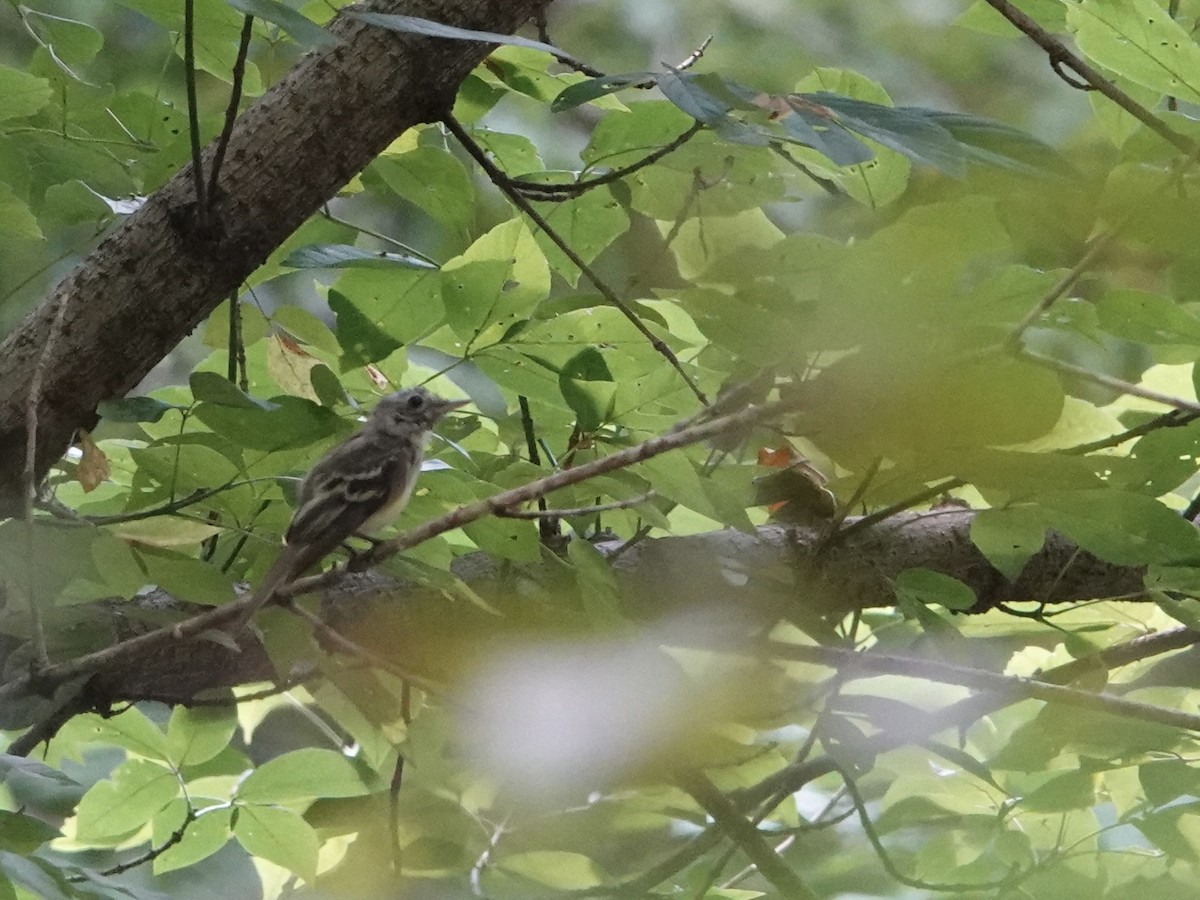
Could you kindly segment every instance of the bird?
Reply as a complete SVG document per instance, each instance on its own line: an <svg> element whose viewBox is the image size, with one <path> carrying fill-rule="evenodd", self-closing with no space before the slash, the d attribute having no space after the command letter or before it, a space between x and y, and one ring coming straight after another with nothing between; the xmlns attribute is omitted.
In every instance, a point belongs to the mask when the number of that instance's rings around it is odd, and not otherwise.
<svg viewBox="0 0 1200 900"><path fill-rule="evenodd" d="M446 400L419 386L391 393L379 401L359 432L333 448L313 466L301 482L295 511L285 535L284 548L253 594L251 601L229 631L238 634L260 608L273 600L278 590L355 534L367 535L396 519L412 495L432 429L449 412L467 404L466 400Z"/></svg>

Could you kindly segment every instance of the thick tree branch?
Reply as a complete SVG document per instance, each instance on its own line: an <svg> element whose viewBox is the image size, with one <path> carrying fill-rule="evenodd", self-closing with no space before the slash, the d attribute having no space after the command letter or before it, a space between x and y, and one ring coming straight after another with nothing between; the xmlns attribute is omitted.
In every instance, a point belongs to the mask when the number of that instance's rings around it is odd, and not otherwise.
<svg viewBox="0 0 1200 900"><path fill-rule="evenodd" d="M0 346L0 515L19 514L22 503L21 474L26 431L24 409L37 359L52 332L55 312L65 307L57 353L39 394L36 471L39 479L66 448L76 428L92 426L98 402L124 395L313 213L402 132L419 123L438 119L450 105L460 82L490 49L486 45L396 33L340 16L328 28L340 41L334 46L313 51L239 118L233 128L207 228L199 229L192 166L185 167L99 245ZM380 12L400 12L472 29L511 33L551 0L370 0L359 8ZM202 156L208 166L217 149L210 146Z"/></svg>

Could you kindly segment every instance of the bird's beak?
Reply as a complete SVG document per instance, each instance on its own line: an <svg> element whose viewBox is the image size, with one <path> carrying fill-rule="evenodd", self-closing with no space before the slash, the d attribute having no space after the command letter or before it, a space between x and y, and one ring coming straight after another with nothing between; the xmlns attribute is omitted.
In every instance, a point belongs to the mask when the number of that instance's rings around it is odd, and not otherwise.
<svg viewBox="0 0 1200 900"><path fill-rule="evenodd" d="M440 401L441 410L441 414L444 415L454 410L467 405L472 401L466 399L460 400L446 400L444 399Z"/></svg>

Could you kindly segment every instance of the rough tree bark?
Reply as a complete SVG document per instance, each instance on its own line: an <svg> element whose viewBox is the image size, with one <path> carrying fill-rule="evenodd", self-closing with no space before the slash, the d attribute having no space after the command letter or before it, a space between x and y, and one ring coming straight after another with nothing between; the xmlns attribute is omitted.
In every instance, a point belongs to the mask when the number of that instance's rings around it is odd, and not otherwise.
<svg viewBox="0 0 1200 900"><path fill-rule="evenodd" d="M406 129L436 117L452 102L460 82L490 49L489 45L395 33L340 15L328 28L340 40L336 46L312 52L236 121L223 168L214 229L203 235L194 228L191 166L185 167L88 255L0 346L0 516L20 514L23 500L22 481L26 443L25 410L31 381L62 303L66 305L43 376L38 407L36 473L39 480L63 453L77 428L93 426L97 403L124 395L315 211ZM512 32L552 0L369 0L357 9L412 15L462 27L503 33ZM203 155L207 167L213 147Z"/></svg>
<svg viewBox="0 0 1200 900"><path fill-rule="evenodd" d="M1053 532L1016 581L1010 581L990 565L969 539L974 511L952 508L900 515L827 546L821 528L765 526L752 535L731 530L646 541L621 556L613 567L625 613L650 622L683 613L702 616L709 641L733 632L755 632L771 622L785 619L807 624L837 620L852 610L894 605L894 578L904 571L919 566L958 578L972 588L979 602L971 612L983 612L1001 603L1035 600L1054 605L1113 595L1135 597L1142 592L1143 570L1104 563ZM478 552L459 558L452 568L488 605L505 613L503 620L466 601L450 602L440 589L396 582L374 575L358 576L325 595L325 613L341 632L407 669L437 680L452 678L455 668L479 657L508 631L526 629L540 612L531 607L529 584L555 599L542 625L552 630L568 618L576 585L560 565L499 566ZM168 641L96 669L87 686L87 702L101 708L115 701L148 699L184 703L234 685L271 678L275 672L258 642L244 641L241 649L203 637ZM176 617L200 610L161 595L97 606L85 626L95 650L164 623L163 612ZM19 728L43 717L56 684L13 683L0 686L0 727ZM11 676L27 665L27 654L15 654L8 667ZM71 653L84 651L76 640ZM78 607L62 613L78 616Z"/></svg>

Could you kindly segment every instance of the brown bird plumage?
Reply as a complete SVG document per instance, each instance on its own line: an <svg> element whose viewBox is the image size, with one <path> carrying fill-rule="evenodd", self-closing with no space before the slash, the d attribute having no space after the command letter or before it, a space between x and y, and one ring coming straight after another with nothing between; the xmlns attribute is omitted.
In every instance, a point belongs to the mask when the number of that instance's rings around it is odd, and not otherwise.
<svg viewBox="0 0 1200 900"><path fill-rule="evenodd" d="M278 590L320 560L354 533L368 533L393 521L404 508L412 494L432 429L446 414L468 402L443 400L420 386L391 394L381 399L360 431L327 453L306 475L299 489L296 509L285 536L285 547L253 595L250 605L230 630L238 634L259 608L271 601Z"/></svg>

